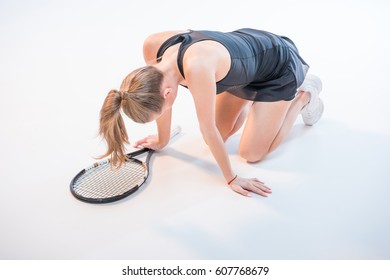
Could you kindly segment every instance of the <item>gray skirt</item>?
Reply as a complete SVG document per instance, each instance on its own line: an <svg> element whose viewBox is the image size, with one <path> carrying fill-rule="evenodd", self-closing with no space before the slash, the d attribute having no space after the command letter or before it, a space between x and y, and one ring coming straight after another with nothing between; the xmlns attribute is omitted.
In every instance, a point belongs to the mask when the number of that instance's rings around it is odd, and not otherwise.
<svg viewBox="0 0 390 280"><path fill-rule="evenodd" d="M266 63L259 62L259 70L256 75L250 83L244 86L228 87L224 88L224 90L240 98L248 100L263 102L271 102L284 100L288 101L294 99L297 89L303 82L309 67L309 66L301 57L295 44L288 38L283 36L279 36L268 32L250 29L238 30L250 35L252 40L256 40L259 36L263 39L265 35L273 40L278 40L282 46L283 51L277 52L273 52L269 57L263 56L262 59L266 60ZM251 60L247 63L253 63ZM252 45L256 44L252 41Z"/></svg>

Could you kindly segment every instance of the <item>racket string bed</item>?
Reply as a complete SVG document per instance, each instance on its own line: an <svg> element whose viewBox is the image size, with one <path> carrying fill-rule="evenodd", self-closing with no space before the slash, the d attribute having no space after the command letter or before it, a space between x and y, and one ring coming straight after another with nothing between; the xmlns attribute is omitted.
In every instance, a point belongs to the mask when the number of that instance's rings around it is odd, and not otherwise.
<svg viewBox="0 0 390 280"><path fill-rule="evenodd" d="M72 180L70 184L71 193L78 199L85 202L96 203L106 203L116 201L125 197L131 194L135 191L147 180L149 173L149 163L154 150L143 148L128 154L127 153L128 159L124 165L117 169L111 166L110 160L106 160L98 162L87 168L79 172ZM177 126L171 131L171 138L181 132L181 127ZM144 162L133 157L138 156L148 153Z"/></svg>
<svg viewBox="0 0 390 280"><path fill-rule="evenodd" d="M100 164L87 169L85 173L74 183L74 192L84 197L95 198L106 198L121 195L135 187L140 185L145 179L146 167L140 162L132 160L125 163L121 168L117 169L113 168L109 163Z"/></svg>

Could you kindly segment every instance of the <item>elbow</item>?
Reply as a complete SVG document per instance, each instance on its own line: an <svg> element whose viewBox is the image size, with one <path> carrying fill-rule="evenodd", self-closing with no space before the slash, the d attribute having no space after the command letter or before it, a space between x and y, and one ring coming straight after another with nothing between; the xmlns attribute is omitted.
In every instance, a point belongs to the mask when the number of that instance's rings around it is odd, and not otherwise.
<svg viewBox="0 0 390 280"><path fill-rule="evenodd" d="M209 145L210 141L215 137L218 135L218 131L216 127L217 126L200 126L200 131L204 140L207 145Z"/></svg>

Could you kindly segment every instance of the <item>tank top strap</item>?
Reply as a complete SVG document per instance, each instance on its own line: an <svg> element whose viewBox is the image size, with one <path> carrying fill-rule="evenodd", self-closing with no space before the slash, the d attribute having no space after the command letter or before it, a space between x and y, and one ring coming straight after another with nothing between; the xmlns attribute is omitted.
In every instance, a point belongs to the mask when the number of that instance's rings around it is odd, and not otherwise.
<svg viewBox="0 0 390 280"><path fill-rule="evenodd" d="M189 30L189 32L181 33L173 36L166 40L160 47L157 52L157 62L160 62L165 51L170 47L179 43L182 43L178 51L177 59L177 63L179 70L184 78L183 61L184 54L186 50L193 42L192 43L191 33L193 33L193 30Z"/></svg>
<svg viewBox="0 0 390 280"><path fill-rule="evenodd" d="M157 62L160 62L162 58L163 55L168 48L174 45L182 42L184 38L183 38L182 34L178 34L176 35L175 35L166 40L160 47L157 52Z"/></svg>

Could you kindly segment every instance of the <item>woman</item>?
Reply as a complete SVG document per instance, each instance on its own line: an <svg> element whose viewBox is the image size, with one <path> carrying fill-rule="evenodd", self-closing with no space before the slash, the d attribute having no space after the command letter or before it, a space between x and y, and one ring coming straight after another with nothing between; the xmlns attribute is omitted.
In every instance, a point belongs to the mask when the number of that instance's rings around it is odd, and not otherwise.
<svg viewBox="0 0 390 280"><path fill-rule="evenodd" d="M158 135L149 136L136 142L134 146L141 146L157 150L162 149L169 141L171 124L172 106L176 98L179 85L187 87L193 96L198 120L202 136L209 147L228 185L235 191L245 196L250 196L251 192L267 197L271 192L270 188L256 178L249 179L240 177L233 171L225 148L224 142L240 128L246 120L239 146L239 155L249 162L257 162L277 148L290 130L299 113L307 125L312 125L318 121L323 111L323 103L318 97L321 87L321 82L318 77L310 75L305 79L306 73L309 67L299 55L296 47L290 39L267 32L253 29L242 29L227 33L214 31L171 31L154 34L145 39L143 50L147 66L135 70L125 78L119 90L111 90L105 100L100 114L100 132L107 141L109 151L102 157L110 155L114 165L122 164L126 159L124 143L128 143L128 138L120 110L135 122L142 123L157 121Z"/></svg>

